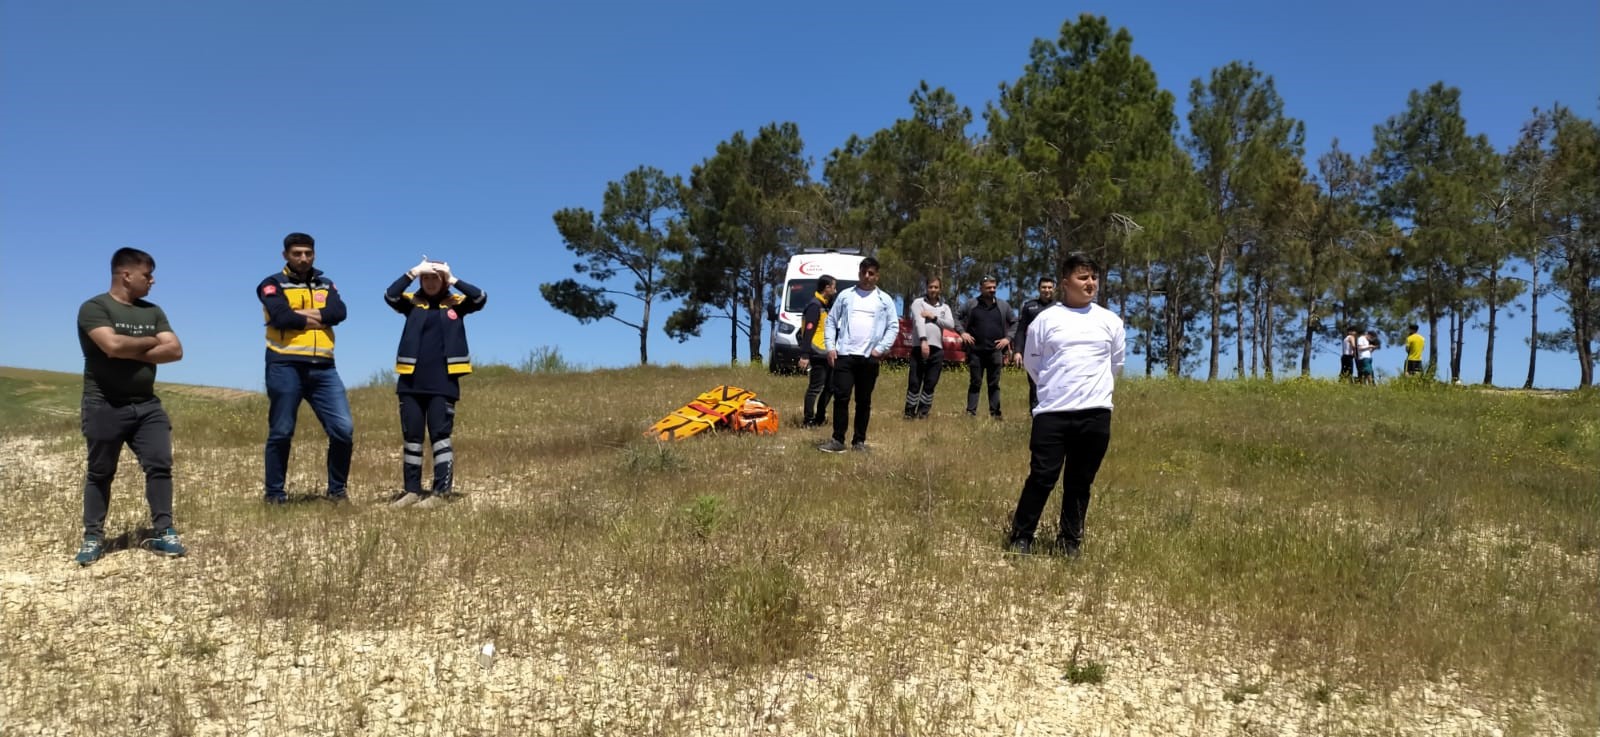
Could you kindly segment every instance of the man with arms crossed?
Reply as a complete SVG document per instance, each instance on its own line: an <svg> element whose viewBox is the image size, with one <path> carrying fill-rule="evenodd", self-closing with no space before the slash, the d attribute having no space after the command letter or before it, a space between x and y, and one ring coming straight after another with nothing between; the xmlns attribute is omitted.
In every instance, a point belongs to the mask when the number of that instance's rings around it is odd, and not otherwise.
<svg viewBox="0 0 1600 737"><path fill-rule="evenodd" d="M269 432L265 448L264 500L271 505L287 502L285 486L287 468L300 402L308 401L330 441L327 452L328 499L344 501L352 455L353 421L345 389L335 367L333 327L345 319L347 310L332 281L314 267L315 241L305 233L290 233L284 240L285 267L261 281L256 290L264 311L266 324L265 383L269 399Z"/></svg>
<svg viewBox="0 0 1600 737"><path fill-rule="evenodd" d="M849 425L849 401L853 390L856 396L856 413L850 450L867 451L866 438L871 409L872 395L879 372L881 358L888 353L898 335L898 316L892 298L876 287L880 263L868 256L859 265L859 280L856 286L839 294L830 310L824 327L828 361L833 368L834 419L832 437L817 447L824 452L841 453L845 451L844 434Z"/></svg>
<svg viewBox="0 0 1600 737"><path fill-rule="evenodd" d="M1076 558L1081 547L1091 486L1110 443L1113 385L1125 362L1125 331L1121 318L1093 302L1098 286L1099 265L1086 254L1079 252L1068 255L1062 265L1061 302L1040 312L1028 330L1023 366L1037 385L1039 404L1033 411L1030 445L1030 469L1014 513L1009 548L1014 553L1029 554L1041 513L1058 478L1063 481L1062 505L1056 552Z"/></svg>
<svg viewBox="0 0 1600 737"><path fill-rule="evenodd" d="M161 308L144 300L153 287L155 262L146 251L121 247L111 259L112 281L108 291L83 303L78 314L78 336L85 362L81 417L82 430L87 442L87 469L83 500L84 538L74 561L85 567L105 555L104 528L112 485L124 443L132 449L145 474L145 492L156 537L145 541L143 547L170 558L187 554L173 523L171 423L153 389L158 364L180 361L184 351Z"/></svg>

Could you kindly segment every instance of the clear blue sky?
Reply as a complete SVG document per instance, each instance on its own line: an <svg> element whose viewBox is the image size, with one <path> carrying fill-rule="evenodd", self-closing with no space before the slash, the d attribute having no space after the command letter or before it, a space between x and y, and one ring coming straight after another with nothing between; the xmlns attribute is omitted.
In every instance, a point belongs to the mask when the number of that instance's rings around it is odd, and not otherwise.
<svg viewBox="0 0 1600 737"><path fill-rule="evenodd" d="M1305 121L1312 160L1336 136L1353 153L1370 149L1373 126L1403 109L1408 91L1441 80L1461 88L1468 125L1504 150L1534 107L1559 102L1594 117L1600 94L1600 4L1590 0L1527 2L1161 3L804 3L272 2L0 2L0 247L13 296L0 327L0 364L70 371L82 368L73 325L78 304L107 287L109 253L123 244L150 250L159 261L152 299L164 307L187 350L184 361L162 368L163 380L260 389L263 337L253 286L279 266L282 235L303 230L318 240L318 263L339 285L352 315L339 330L338 359L347 383L358 384L391 365L401 320L381 304L381 289L425 252L491 292L489 308L471 321L475 357L514 362L542 344L585 366L625 366L637 360L637 337L613 322L582 326L544 304L536 285L572 273L550 215L568 205L597 208L605 185L641 164L683 175L732 133L775 121L796 121L816 163L853 133L869 134L908 114L907 97L921 80L947 88L976 112L1022 70L1031 41L1056 36L1062 22L1088 10L1127 28L1185 114L1188 82L1233 59L1248 60L1275 77L1290 114ZM653 362L710 363L726 360L726 332L714 322L705 337L679 345L658 330L667 310L658 308L650 341ZM1526 316L1509 315L1496 361L1498 383L1519 385L1526 369ZM1540 357L1539 385L1575 385L1575 358L1548 353ZM1465 377L1480 379L1484 338L1468 339ZM1560 319L1547 299L1540 319L1547 327ZM1324 351L1318 366L1325 373L1337 360Z"/></svg>

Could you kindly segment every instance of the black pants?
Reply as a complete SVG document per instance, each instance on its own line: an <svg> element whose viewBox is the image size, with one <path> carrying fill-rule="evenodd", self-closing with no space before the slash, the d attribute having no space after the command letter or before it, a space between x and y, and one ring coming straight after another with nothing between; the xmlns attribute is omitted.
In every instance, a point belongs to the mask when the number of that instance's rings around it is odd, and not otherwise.
<svg viewBox="0 0 1600 737"><path fill-rule="evenodd" d="M827 405L831 398L832 368L828 364L825 355L812 355L810 359L808 374L808 386L804 399L804 417L803 424L809 426L820 426L826 422Z"/></svg>
<svg viewBox="0 0 1600 737"><path fill-rule="evenodd" d="M1028 382L1029 390L1029 405L1030 411L1034 409L1038 406L1037 389L1037 385L1030 375L1028 375L1024 372Z"/></svg>
<svg viewBox="0 0 1600 737"><path fill-rule="evenodd" d="M1063 487L1062 504L1058 541L1074 546L1082 544L1086 511L1090 500L1092 484L1109 445L1111 426L1111 409L1090 409L1078 411L1043 413L1034 416L1030 439L1030 471L1023 487L1013 519L1010 539L1032 541L1041 515L1054 485L1060 478Z"/></svg>
<svg viewBox="0 0 1600 737"><path fill-rule="evenodd" d="M911 350L908 379L908 384L904 414L908 418L927 418L931 410L935 390L942 373L943 361L943 348L930 347L929 355L924 359L919 346Z"/></svg>
<svg viewBox="0 0 1600 737"><path fill-rule="evenodd" d="M1422 360L1408 360L1405 363L1405 370L1408 375L1421 375L1423 370Z"/></svg>
<svg viewBox="0 0 1600 737"><path fill-rule="evenodd" d="M433 473L431 492L435 494L451 494L453 483L453 447L451 437L455 412L455 400L438 395L399 394L399 408L403 441L403 475L404 491L421 494L424 429L432 443Z"/></svg>
<svg viewBox="0 0 1600 737"><path fill-rule="evenodd" d="M1340 371L1339 376L1341 380L1349 381L1353 378L1355 371L1355 360L1357 358L1353 355L1341 355L1340 360Z"/></svg>
<svg viewBox="0 0 1600 737"><path fill-rule="evenodd" d="M850 426L849 403L853 390L856 398L856 413L851 443L865 443L871 410L872 396L879 373L880 360L866 356L849 356L841 355L836 357L833 375L833 398L834 402L833 439L843 443L846 429Z"/></svg>
<svg viewBox="0 0 1600 737"><path fill-rule="evenodd" d="M101 400L85 398L81 408L82 431L87 443L87 468L83 501L84 536L103 537L112 484L117 471L119 457L124 444L131 448L145 474L145 490L153 527L159 535L172 525L173 491L171 473L172 462L171 423L158 398L116 407Z"/></svg>
<svg viewBox="0 0 1600 737"><path fill-rule="evenodd" d="M981 381L987 384L990 415L1001 416L1000 381L1000 370L1002 363L1002 354L1000 350L992 349L983 350L975 349L968 352L967 361L969 372L969 381L967 403L967 414L976 414L978 404Z"/></svg>

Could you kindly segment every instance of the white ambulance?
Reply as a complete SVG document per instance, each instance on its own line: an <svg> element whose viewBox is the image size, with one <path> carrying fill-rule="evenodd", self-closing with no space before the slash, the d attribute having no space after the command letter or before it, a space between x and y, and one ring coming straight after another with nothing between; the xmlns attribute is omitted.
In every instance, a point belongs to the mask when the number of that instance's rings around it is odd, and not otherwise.
<svg viewBox="0 0 1600 737"><path fill-rule="evenodd" d="M855 286L863 256L857 251L812 250L793 255L789 261L778 295L779 305L769 305L769 319L776 321L776 327L772 330L769 351L769 370L775 373L796 371L798 359L807 348L799 344L802 314L817 290L818 279L825 274L834 277L840 292Z"/></svg>

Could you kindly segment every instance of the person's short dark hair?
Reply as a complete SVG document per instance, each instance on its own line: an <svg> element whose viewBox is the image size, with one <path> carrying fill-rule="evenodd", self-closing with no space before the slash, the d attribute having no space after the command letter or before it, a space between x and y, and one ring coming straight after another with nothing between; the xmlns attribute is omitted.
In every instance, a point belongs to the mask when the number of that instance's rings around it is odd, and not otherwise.
<svg viewBox="0 0 1600 737"><path fill-rule="evenodd" d="M1409 325L1409 331L1413 333L1419 332L1419 326L1414 323Z"/></svg>
<svg viewBox="0 0 1600 737"><path fill-rule="evenodd" d="M817 291L821 292L836 284L836 279L830 275L825 274L818 279L817 286Z"/></svg>
<svg viewBox="0 0 1600 737"><path fill-rule="evenodd" d="M867 268L880 269L880 264L874 257L866 257L859 263L858 272L864 272Z"/></svg>
<svg viewBox="0 0 1600 737"><path fill-rule="evenodd" d="M1087 267L1098 276L1102 271L1097 261L1087 253L1080 251L1070 253L1062 260L1060 272L1064 277L1068 277L1075 273L1079 268Z"/></svg>
<svg viewBox="0 0 1600 737"><path fill-rule="evenodd" d="M153 270L156 262L150 254L141 250L129 247L123 247L114 252L111 261L111 273L116 274L119 270L134 268L142 266L147 266Z"/></svg>
<svg viewBox="0 0 1600 737"><path fill-rule="evenodd" d="M1057 281L1054 278L1047 276L1041 277L1038 281L1038 286L1043 287L1047 283L1051 284L1053 287Z"/></svg>
<svg viewBox="0 0 1600 737"><path fill-rule="evenodd" d="M286 235L283 241L285 251L296 246L306 246L315 249L315 242L312 236L304 233L294 232Z"/></svg>

